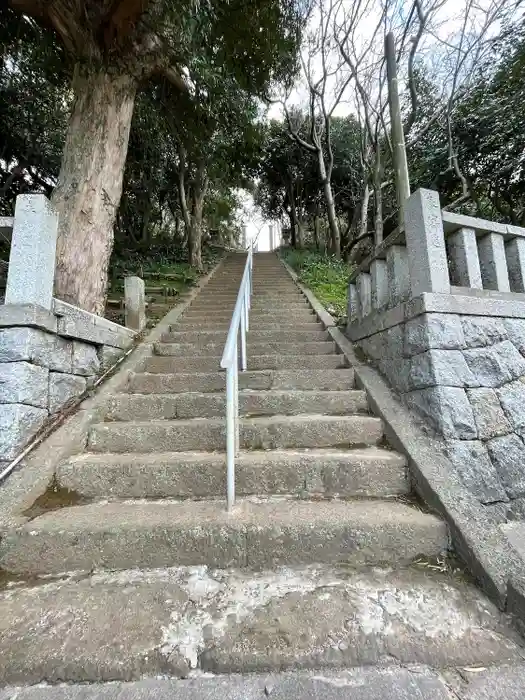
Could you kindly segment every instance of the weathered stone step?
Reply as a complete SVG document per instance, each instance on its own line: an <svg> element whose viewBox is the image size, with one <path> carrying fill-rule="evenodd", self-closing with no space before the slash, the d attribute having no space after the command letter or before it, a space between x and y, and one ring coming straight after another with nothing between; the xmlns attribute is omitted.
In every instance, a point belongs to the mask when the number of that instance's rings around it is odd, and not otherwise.
<svg viewBox="0 0 525 700"><path fill-rule="evenodd" d="M272 673L215 675L203 673L195 677L180 679L166 678L159 672L153 674L161 677L135 681L118 681L111 683L91 683L87 685L70 685L6 688L0 700L116 700L149 700L208 700L221 697L236 700L259 700L271 695L274 700L304 700L309 697L318 700L402 700L416 698L420 700L477 700L496 697L500 700L516 700L525 682L525 666L516 661L514 665L505 664L501 666L476 668L473 673L465 674L468 679L468 687L462 677L460 682L465 694L452 696L449 681L431 663L406 666L381 664L334 670L334 663L327 663L322 674L306 670L279 672L277 665ZM78 658L68 663L68 670L81 668Z"/></svg>
<svg viewBox="0 0 525 700"><path fill-rule="evenodd" d="M269 369L334 369L344 367L346 361L343 355L332 355L248 355L248 369L252 370ZM150 372L172 373L177 372L205 372L218 370L222 354L221 355L201 357L170 357L152 356L145 361L143 371Z"/></svg>
<svg viewBox="0 0 525 700"><path fill-rule="evenodd" d="M298 300L294 302L278 301L271 303L257 303L252 306L250 312L250 316L260 314L269 314L275 311L280 313L283 312L307 311L311 312L310 308L304 301ZM217 313L222 314L232 314L235 306L235 301L231 302L222 302L218 301L208 302L199 301L199 303L192 304L188 309L187 313L198 314L205 314L209 315Z"/></svg>
<svg viewBox="0 0 525 700"><path fill-rule="evenodd" d="M248 357L253 356L269 355L275 353L283 355L327 355L336 353L336 346L334 341L300 341L285 343L278 341L269 341L262 343L250 343L247 347ZM224 350L224 342L201 345L193 343L167 343L161 342L154 345L155 355L184 357L189 356L220 356Z"/></svg>
<svg viewBox="0 0 525 700"><path fill-rule="evenodd" d="M244 449L316 448L331 447L346 448L356 446L377 444L383 438L383 426L381 420L375 417L363 415L343 416L300 415L296 416L274 416L240 420L240 446ZM205 419L116 422L95 424L91 429L88 440L88 448L94 452L117 452L208 451L225 450L225 419Z"/></svg>
<svg viewBox="0 0 525 700"><path fill-rule="evenodd" d="M291 415L306 414L347 415L366 412L368 408L366 393L358 390L346 391L298 391L273 390L269 391L241 391L239 395L239 410L241 415L254 417L258 415ZM121 393L108 397L106 419L114 421L177 419L216 417L225 416L226 405L224 393L197 393L190 392L173 394L137 394Z"/></svg>
<svg viewBox="0 0 525 700"><path fill-rule="evenodd" d="M358 569L325 565L258 572L182 567L141 571L98 572L91 576L49 580L43 585L15 587L0 595L0 620L5 621L0 676L1 685L38 684L30 687L0 690L1 700L245 700L387 700L521 700L525 674L519 639L505 618L474 585L460 577L433 576L418 567ZM191 667L200 666L201 673L187 679ZM202 674L203 669L218 671L221 675ZM244 675L229 675L239 669Z"/></svg>
<svg viewBox="0 0 525 700"><path fill-rule="evenodd" d="M291 319L295 322L299 321L303 323L315 321L317 318L313 312L306 307L290 312L281 307L273 312L266 310L265 312L250 312L250 323L255 322L265 322L274 323L279 322L286 326ZM231 322L233 311L229 312L228 310L211 312L198 310L192 312L191 308L183 314L182 320L186 321L226 321Z"/></svg>
<svg viewBox="0 0 525 700"><path fill-rule="evenodd" d="M310 370L250 371L239 374L239 385L241 389L264 390L272 389L311 390L316 389L328 391L333 390L352 390L355 386L354 370L350 368L332 370L318 369ZM225 390L225 373L220 371L205 373L130 373L127 389L130 393L152 394L189 392L221 392Z"/></svg>
<svg viewBox="0 0 525 700"><path fill-rule="evenodd" d="M249 331L247 337L248 343L256 343L264 341L272 342L313 341L330 340L329 333L325 330L279 330L257 331ZM213 342L218 343L220 342L225 343L227 335L227 329L223 330L195 331L175 331L164 333L161 337L161 342L168 343L193 343L197 345L204 345Z"/></svg>
<svg viewBox="0 0 525 700"><path fill-rule="evenodd" d="M296 322L292 319L286 322L281 322L274 320L271 322L255 322L252 318L250 321L250 332L267 330L290 331L324 329L324 325L318 321L315 316L311 322ZM212 331L222 331L227 332L230 326L231 318L218 321L210 317L206 319L198 321L190 321L184 318L179 322L170 326L170 330L175 332L180 330L187 331L195 330Z"/></svg>
<svg viewBox="0 0 525 700"><path fill-rule="evenodd" d="M236 491L239 496L248 495L293 494L303 498L312 495L355 497L384 497L408 493L409 485L406 475L406 459L393 451L375 447L349 450L312 449L308 450L284 450L241 452L236 461ZM201 453L170 452L149 454L84 453L59 466L56 474L57 484L92 500L143 498L202 498L223 497L226 492L226 459L224 453Z"/></svg>
<svg viewBox="0 0 525 700"><path fill-rule="evenodd" d="M132 501L89 504L60 509L43 515L12 531L6 532L0 543L0 566L7 571L37 574L53 574L69 571L102 568L116 569L203 565L214 567L249 567L260 569L284 565L345 562L352 565L385 563L406 564L421 555L438 556L448 547L446 525L436 517L402 503L391 500L325 501L304 501L293 498L276 497L272 499L239 499L233 514L226 513L224 501Z"/></svg>
<svg viewBox="0 0 525 700"><path fill-rule="evenodd" d="M306 301L305 297L295 286L288 289L274 289L262 291L256 289L251 297L252 304L264 301L272 301L277 302L280 300L297 299ZM205 287L196 298L195 301L200 300L213 301L215 300L236 302L238 295L238 288L228 293Z"/></svg>

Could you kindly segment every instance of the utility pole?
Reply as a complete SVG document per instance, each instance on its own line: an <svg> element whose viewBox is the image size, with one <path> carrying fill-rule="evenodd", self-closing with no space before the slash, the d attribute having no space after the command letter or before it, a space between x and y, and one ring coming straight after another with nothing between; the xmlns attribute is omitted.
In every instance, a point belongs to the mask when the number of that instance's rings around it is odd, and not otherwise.
<svg viewBox="0 0 525 700"><path fill-rule="evenodd" d="M394 36L391 31L385 38L385 48L390 116L391 120L391 136L398 208L398 224L404 225L404 216L405 202L410 196L410 185L406 150L399 97L397 69Z"/></svg>

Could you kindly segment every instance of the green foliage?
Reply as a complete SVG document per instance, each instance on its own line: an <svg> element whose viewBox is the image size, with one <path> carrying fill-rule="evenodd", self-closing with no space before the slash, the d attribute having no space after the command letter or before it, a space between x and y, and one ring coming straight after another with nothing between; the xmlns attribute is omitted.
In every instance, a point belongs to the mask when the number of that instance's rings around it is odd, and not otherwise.
<svg viewBox="0 0 525 700"><path fill-rule="evenodd" d="M51 193L59 171L69 108L70 96L68 92L69 66L63 51L52 35L42 30L33 22L2 5L0 11L0 214L8 215L12 214L16 197L19 193L36 192Z"/></svg>
<svg viewBox="0 0 525 700"><path fill-rule="evenodd" d="M290 248L282 248L280 253L282 257L298 274L301 283L310 288L329 313L338 320L342 320L346 316L348 279L352 269L347 263L330 255L323 255L316 251L309 249L297 250Z"/></svg>

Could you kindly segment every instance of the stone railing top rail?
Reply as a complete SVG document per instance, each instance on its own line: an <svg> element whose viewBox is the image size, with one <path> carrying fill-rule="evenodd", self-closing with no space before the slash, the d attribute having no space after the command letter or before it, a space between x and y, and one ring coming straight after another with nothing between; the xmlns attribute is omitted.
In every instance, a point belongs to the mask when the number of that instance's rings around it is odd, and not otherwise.
<svg viewBox="0 0 525 700"><path fill-rule="evenodd" d="M477 236L483 236L489 233L501 234L505 240L516 238L525 238L525 228L509 224L500 223L442 210L442 217L444 233L447 236L463 228L473 229ZM354 269L349 277L349 283L355 282L360 273L369 272L372 261L385 259L387 251L392 245L405 245L404 226L399 226L380 243L373 252L369 255Z"/></svg>
<svg viewBox="0 0 525 700"><path fill-rule="evenodd" d="M520 227L513 225L494 222L443 210L442 213L443 226L445 234L447 235L463 228L473 229L477 235L482 236L489 233L495 233L500 234L506 239L521 237L525 238L525 228Z"/></svg>

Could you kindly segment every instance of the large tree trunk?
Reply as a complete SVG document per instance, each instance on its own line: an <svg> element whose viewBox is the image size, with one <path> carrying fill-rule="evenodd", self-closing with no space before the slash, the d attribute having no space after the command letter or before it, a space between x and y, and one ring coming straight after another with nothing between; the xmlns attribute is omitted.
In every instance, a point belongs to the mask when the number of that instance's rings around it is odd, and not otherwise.
<svg viewBox="0 0 525 700"><path fill-rule="evenodd" d="M109 260L113 245L113 228L122 192L123 175L137 84L135 79L128 75L111 74L77 64L72 85L75 99L68 129L58 184L51 198L59 214L59 225L55 290L57 297L91 312L101 314L104 310Z"/></svg>

